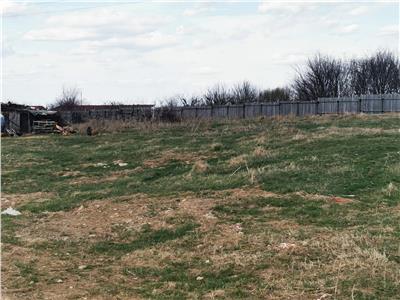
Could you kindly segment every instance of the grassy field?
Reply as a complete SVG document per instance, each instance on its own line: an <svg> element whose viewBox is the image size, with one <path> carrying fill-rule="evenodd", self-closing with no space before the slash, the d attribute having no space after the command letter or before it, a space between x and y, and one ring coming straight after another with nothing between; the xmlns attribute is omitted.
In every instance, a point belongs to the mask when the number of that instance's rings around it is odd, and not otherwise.
<svg viewBox="0 0 400 300"><path fill-rule="evenodd" d="M92 136L38 136L2 139L2 209L12 206L22 212L20 216L2 216L2 294L11 299L232 299L398 299L400 292L400 115L375 116L342 116L204 123L196 122L178 125L146 126L117 133Z"/></svg>

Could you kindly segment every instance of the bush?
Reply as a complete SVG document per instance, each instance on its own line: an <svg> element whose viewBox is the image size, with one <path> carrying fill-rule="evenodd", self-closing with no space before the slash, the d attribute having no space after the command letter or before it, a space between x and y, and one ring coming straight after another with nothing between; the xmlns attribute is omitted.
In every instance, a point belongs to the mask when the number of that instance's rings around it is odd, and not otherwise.
<svg viewBox="0 0 400 300"><path fill-rule="evenodd" d="M288 101L292 100L292 92L290 88L284 87L286 88L265 89L267 90L260 91L259 95L258 102L273 102L284 101Z"/></svg>
<svg viewBox="0 0 400 300"><path fill-rule="evenodd" d="M323 56L318 54L313 58L308 60L304 69L297 68L297 74L292 85L296 100L305 101L317 100L320 97L337 97L342 96L347 93L341 92L346 90L346 85L347 69L345 64L340 60L332 58L328 56Z"/></svg>
<svg viewBox="0 0 400 300"><path fill-rule="evenodd" d="M360 95L365 94L380 94L400 92L400 66L399 59L392 53L388 51L378 51L375 55L362 59L352 59L349 64L349 69L352 94Z"/></svg>
<svg viewBox="0 0 400 300"><path fill-rule="evenodd" d="M232 90L231 100L233 104L253 103L258 101L258 95L259 93L257 88L251 85L252 84L248 81L242 81L244 82L235 85Z"/></svg>
<svg viewBox="0 0 400 300"><path fill-rule="evenodd" d="M50 105L50 108L56 110L72 110L78 106L82 105L81 92L82 91L77 88L67 88L63 87L62 93L56 100L54 104Z"/></svg>

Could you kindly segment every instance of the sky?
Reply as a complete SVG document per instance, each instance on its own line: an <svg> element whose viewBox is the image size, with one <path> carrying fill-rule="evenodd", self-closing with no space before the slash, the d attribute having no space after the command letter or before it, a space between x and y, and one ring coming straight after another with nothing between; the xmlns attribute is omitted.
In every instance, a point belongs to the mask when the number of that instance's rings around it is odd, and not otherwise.
<svg viewBox="0 0 400 300"><path fill-rule="evenodd" d="M32 105L47 105L53 103L64 87L81 89L84 102L91 104L103 104L111 101L129 104L156 104L173 95L197 95L216 84L229 86L247 79L261 89L289 85L294 76L296 68L302 66L308 58L317 53L348 59L371 55L377 50L386 49L399 54L399 1L306 1L216 1L212 2L188 1L18 1L1 0L0 5L2 12L1 52L2 70L1 101L10 101Z"/></svg>

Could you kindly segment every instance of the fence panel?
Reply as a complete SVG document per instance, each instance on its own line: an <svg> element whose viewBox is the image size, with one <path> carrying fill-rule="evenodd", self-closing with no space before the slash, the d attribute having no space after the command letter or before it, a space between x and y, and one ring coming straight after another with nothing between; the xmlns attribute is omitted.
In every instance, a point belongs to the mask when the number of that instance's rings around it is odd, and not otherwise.
<svg viewBox="0 0 400 300"><path fill-rule="evenodd" d="M245 118L251 118L256 117L261 115L261 110L260 112L261 106L261 105L257 103L255 104L244 105L243 108L245 112Z"/></svg>
<svg viewBox="0 0 400 300"><path fill-rule="evenodd" d="M343 114L346 113L357 113L359 109L359 102L357 99L347 98L343 100L340 100L339 102L339 107L338 105L339 112L337 112Z"/></svg>
<svg viewBox="0 0 400 300"><path fill-rule="evenodd" d="M261 103L246 104L219 106L178 107L172 109L172 113L179 119L188 120L198 118L206 119L211 118L226 118L235 119L256 117L260 115L270 117L281 115L296 115L300 116L320 114L369 113L400 112L400 94L389 94L387 95L371 95L359 97L327 98L319 98L317 101ZM61 118L70 123L77 123L85 121L89 119L119 119L128 120L132 119L141 120L148 119L154 114L157 118L160 108L150 109L123 109L98 109L79 111L60 111Z"/></svg>
<svg viewBox="0 0 400 300"><path fill-rule="evenodd" d="M281 102L277 105L279 105L279 114L282 115L297 115L297 103L293 102Z"/></svg>
<svg viewBox="0 0 400 300"><path fill-rule="evenodd" d="M301 116L309 115L313 115L317 114L317 102L313 101L314 102L299 102L299 106L298 115Z"/></svg>
<svg viewBox="0 0 400 300"><path fill-rule="evenodd" d="M383 111L383 101L380 99L376 99L362 99L361 102L362 112L367 113L382 113Z"/></svg>
<svg viewBox="0 0 400 300"><path fill-rule="evenodd" d="M212 108L210 107L199 107L198 110L197 114L198 118L204 119L211 118Z"/></svg>
<svg viewBox="0 0 400 300"><path fill-rule="evenodd" d="M279 115L279 104L277 103L267 103L262 105L262 115L270 117L273 117Z"/></svg>
<svg viewBox="0 0 400 300"><path fill-rule="evenodd" d="M338 113L338 103L337 101L329 100L320 100L319 103L319 109L318 113L323 114L329 114Z"/></svg>
<svg viewBox="0 0 400 300"><path fill-rule="evenodd" d="M234 119L238 119L243 117L243 106L241 105L228 105L227 108L227 114L228 118Z"/></svg>

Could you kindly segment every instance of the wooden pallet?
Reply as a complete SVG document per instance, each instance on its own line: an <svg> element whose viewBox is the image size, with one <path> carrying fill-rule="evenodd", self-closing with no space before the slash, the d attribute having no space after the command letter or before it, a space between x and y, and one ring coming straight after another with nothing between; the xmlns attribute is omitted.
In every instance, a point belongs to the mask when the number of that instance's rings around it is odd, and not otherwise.
<svg viewBox="0 0 400 300"><path fill-rule="evenodd" d="M56 123L55 121L33 121L33 132L36 133L52 133L54 130Z"/></svg>

